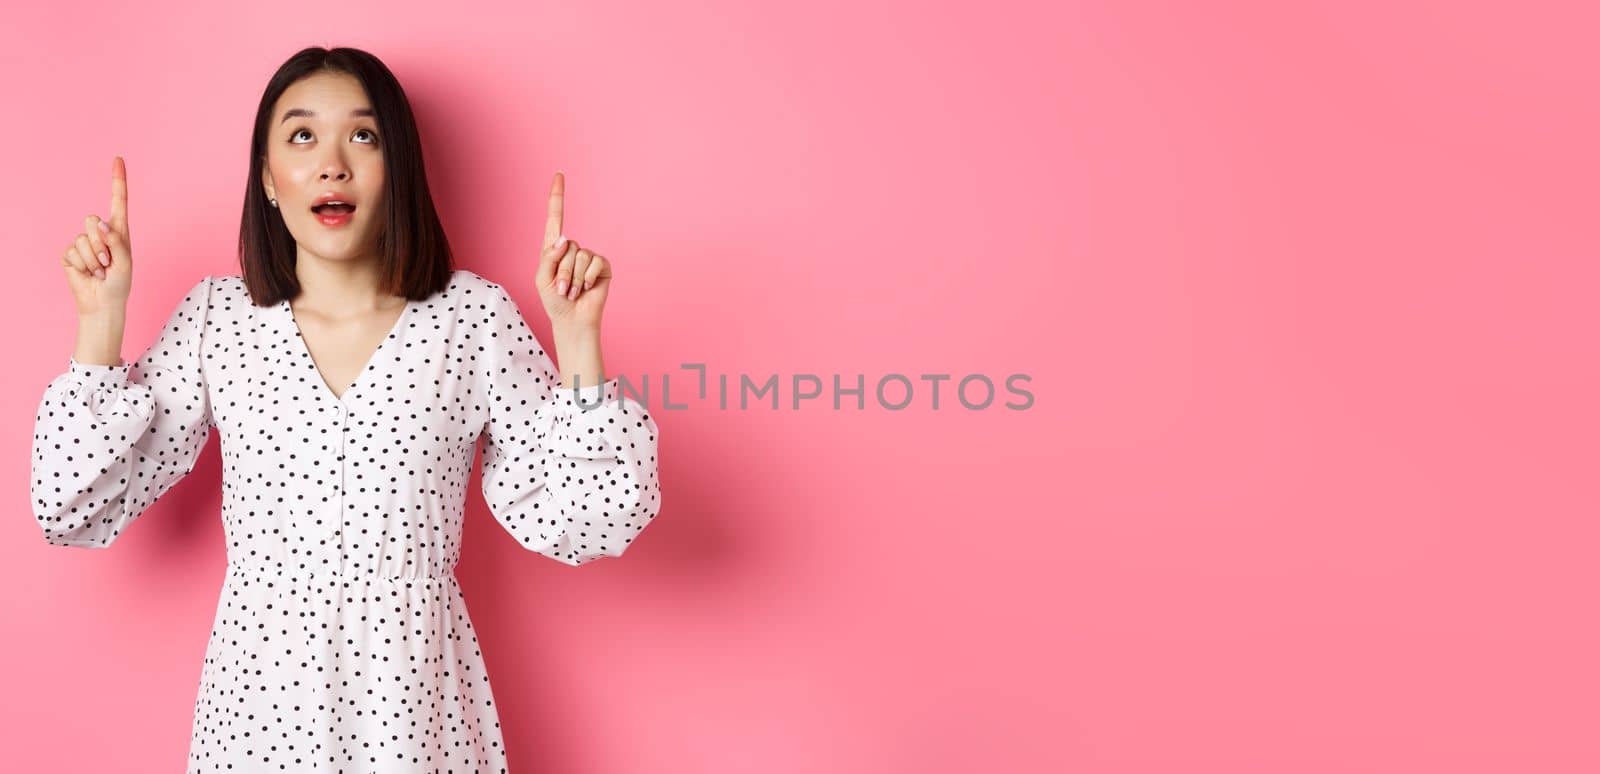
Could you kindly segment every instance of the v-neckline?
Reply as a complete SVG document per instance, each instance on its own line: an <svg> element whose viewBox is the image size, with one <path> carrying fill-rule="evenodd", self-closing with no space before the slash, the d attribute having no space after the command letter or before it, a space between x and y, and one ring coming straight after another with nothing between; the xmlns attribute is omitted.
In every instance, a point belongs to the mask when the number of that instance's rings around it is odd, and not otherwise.
<svg viewBox="0 0 1600 774"><path fill-rule="evenodd" d="M370 355L353 380L341 394L335 394L307 345L289 300L280 301L280 308L288 323L289 335L298 342L299 352L306 357L320 393L339 403L348 405L348 398L362 386L369 372L373 370L392 339L396 338L416 304L414 300L408 298L397 319Z"/></svg>

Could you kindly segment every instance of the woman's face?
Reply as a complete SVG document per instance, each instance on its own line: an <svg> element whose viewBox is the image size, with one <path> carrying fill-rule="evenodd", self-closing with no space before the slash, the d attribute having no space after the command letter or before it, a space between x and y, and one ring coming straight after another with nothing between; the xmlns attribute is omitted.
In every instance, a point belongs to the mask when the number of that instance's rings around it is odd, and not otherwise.
<svg viewBox="0 0 1600 774"><path fill-rule="evenodd" d="M318 73L295 82L279 97L271 115L262 183L269 197L277 199L277 209L298 246L297 253L335 261L375 258L378 237L384 228L382 198L385 171L376 122L369 101L357 78L344 73ZM354 210L342 215L335 210L313 211L319 196L333 192Z"/></svg>

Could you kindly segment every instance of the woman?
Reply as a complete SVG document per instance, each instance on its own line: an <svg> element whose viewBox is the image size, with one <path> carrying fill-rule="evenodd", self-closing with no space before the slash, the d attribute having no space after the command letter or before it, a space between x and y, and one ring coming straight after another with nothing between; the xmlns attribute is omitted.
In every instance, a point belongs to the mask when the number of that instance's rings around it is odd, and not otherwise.
<svg viewBox="0 0 1600 774"><path fill-rule="evenodd" d="M526 548L572 566L621 553L660 509L656 469L657 428L650 414L604 378L599 321L612 277L609 261L561 235L564 178L554 177L535 282L552 326L560 373L502 286L451 265L451 252L429 195L417 133L404 91L381 61L360 50L307 48L288 60L269 82L256 116L240 240L242 275L205 276L183 298L154 343L131 365L119 359L132 267L125 166L115 159L109 224L91 215L62 260L80 319L75 354L43 394L33 444L32 502L48 543L105 548L193 466L213 427L221 432L228 568L203 666L193 721L189 771L504 772L507 765L497 713L464 599L452 571L459 557L467 478L478 439L484 437L482 491L495 519Z"/></svg>

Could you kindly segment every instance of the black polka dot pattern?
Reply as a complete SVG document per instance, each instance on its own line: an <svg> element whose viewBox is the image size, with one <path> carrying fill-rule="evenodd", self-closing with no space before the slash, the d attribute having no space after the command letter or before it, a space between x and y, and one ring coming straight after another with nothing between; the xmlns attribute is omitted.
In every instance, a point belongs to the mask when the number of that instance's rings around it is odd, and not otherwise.
<svg viewBox="0 0 1600 774"><path fill-rule="evenodd" d="M152 345L135 362L103 367L69 360L67 370L47 385L37 414L32 452L32 505L48 544L105 549L193 467L214 426L221 434L223 521L228 563L196 696L188 772L506 772L507 764L497 711L472 622L456 577L467 485L474 455L482 439L482 491L494 517L523 547L569 566L620 555L660 510L656 422L640 403L619 395L616 380L572 393L503 287L467 270L456 270L446 290L410 303L350 388L336 395L317 372L287 303L256 308L238 275L207 276L186 295Z"/></svg>

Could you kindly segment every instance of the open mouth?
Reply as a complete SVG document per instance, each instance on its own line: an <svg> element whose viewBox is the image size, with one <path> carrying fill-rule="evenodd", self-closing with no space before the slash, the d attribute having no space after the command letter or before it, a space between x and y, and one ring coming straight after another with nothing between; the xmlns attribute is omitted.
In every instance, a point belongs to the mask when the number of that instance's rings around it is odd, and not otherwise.
<svg viewBox="0 0 1600 774"><path fill-rule="evenodd" d="M316 206L311 209L317 216L318 220L326 225L338 225L349 222L356 208L353 204L333 202Z"/></svg>

